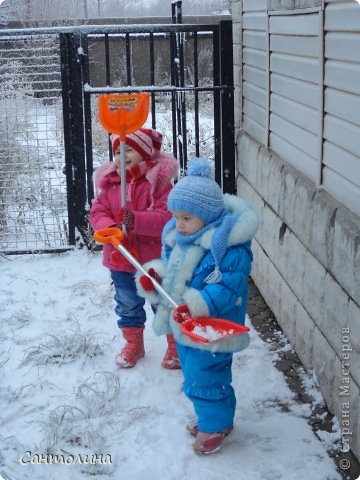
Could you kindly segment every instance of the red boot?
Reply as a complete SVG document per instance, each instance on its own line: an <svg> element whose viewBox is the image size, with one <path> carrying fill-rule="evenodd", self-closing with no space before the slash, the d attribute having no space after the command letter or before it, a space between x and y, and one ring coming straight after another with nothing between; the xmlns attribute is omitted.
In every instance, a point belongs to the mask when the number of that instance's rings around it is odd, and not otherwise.
<svg viewBox="0 0 360 480"><path fill-rule="evenodd" d="M168 347L162 362L162 367L168 369L179 369L181 368L175 341L173 336L172 334L168 334L166 335L167 339Z"/></svg>
<svg viewBox="0 0 360 480"><path fill-rule="evenodd" d="M127 343L119 354L115 357L115 362L118 367L126 368L130 368L135 366L138 360L145 355L143 336L144 327L123 327L121 329L123 336Z"/></svg>

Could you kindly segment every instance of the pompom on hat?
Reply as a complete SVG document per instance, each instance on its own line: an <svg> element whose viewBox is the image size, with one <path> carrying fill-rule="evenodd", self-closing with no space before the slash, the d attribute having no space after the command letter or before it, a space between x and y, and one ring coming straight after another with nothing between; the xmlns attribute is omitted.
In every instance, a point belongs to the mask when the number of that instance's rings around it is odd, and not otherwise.
<svg viewBox="0 0 360 480"><path fill-rule="evenodd" d="M140 129L132 133L127 135L125 140L126 144L138 152L142 156L144 160L155 160L159 154L161 149L163 138L161 133L153 129L140 128ZM120 139L118 135L111 135L112 147L112 151L114 156L116 150L120 144Z"/></svg>
<svg viewBox="0 0 360 480"><path fill-rule="evenodd" d="M178 181L170 193L168 199L168 208L170 212L175 210L183 211L200 218L206 224L213 222L223 213L224 207L223 194L220 187L213 178L213 169L212 164L208 159L200 157L201 158L194 158L188 162L187 175Z"/></svg>

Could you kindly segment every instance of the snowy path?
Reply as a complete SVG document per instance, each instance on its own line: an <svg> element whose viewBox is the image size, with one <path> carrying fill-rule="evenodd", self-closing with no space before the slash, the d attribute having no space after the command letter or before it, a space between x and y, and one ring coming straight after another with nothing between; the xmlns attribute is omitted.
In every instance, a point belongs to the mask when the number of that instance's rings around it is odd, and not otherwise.
<svg viewBox="0 0 360 480"><path fill-rule="evenodd" d="M70 479L111 478L118 480L212 480L226 478L241 480L341 480L333 461L328 456L325 446L316 438L306 420L311 406L298 405L279 371L273 365L274 354L253 329L251 346L244 352L235 355L233 373L238 402L235 429L220 452L211 456L197 456L191 449L192 438L183 427L192 417L192 407L181 392L182 372L163 370L160 365L165 348L165 338L155 337L150 327L146 329L146 355L133 370L118 370L112 360L122 344L113 315L113 294L107 271L101 264L101 255L78 251L61 255L43 255L1 259L2 283L0 289L2 342L0 360L2 420L0 462L0 469L9 479L64 480ZM71 464L63 465L36 464L48 452L63 456ZM86 454L98 454L96 465L80 464L87 459ZM111 464L100 464L99 459L106 461L105 455L111 455ZM335 431L329 438L334 442L339 438ZM72 463L72 455L79 455L77 463Z"/></svg>

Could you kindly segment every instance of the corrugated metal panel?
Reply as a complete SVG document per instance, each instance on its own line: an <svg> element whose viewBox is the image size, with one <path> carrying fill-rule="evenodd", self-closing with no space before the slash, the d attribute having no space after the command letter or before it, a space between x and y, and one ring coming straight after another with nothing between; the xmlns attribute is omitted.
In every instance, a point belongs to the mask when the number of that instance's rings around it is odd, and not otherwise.
<svg viewBox="0 0 360 480"><path fill-rule="evenodd" d="M322 181L325 189L360 216L360 6L352 2L344 2L342 3L328 3L325 12L325 29L327 30L325 38L325 102L323 162Z"/></svg>

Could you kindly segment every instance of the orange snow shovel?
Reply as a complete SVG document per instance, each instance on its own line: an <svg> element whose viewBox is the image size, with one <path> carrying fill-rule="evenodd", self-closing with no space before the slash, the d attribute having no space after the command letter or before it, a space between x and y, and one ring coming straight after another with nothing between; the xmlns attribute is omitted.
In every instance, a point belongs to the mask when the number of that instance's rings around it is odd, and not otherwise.
<svg viewBox="0 0 360 480"><path fill-rule="evenodd" d="M148 116L149 108L149 93L138 93L136 94L103 94L99 96L99 109L98 114L100 122L104 129L111 133L119 135L120 143L120 162L121 184L121 193L122 207L126 207L126 182L125 145L126 135L138 130L145 122ZM123 225L123 230L126 235L126 227Z"/></svg>
<svg viewBox="0 0 360 480"><path fill-rule="evenodd" d="M131 133L142 127L148 117L149 107L149 93L140 93L136 94L103 94L99 96L99 109L98 114L100 122L106 131L119 135L120 143L120 165L121 187L121 203L122 207L126 207L126 170L125 145L126 135ZM113 251L111 255L112 261L119 264L124 263L124 259L118 251ZM136 258L139 258L139 254L133 247L128 248ZM123 224L123 230L126 235L126 226Z"/></svg>
<svg viewBox="0 0 360 480"><path fill-rule="evenodd" d="M183 321L179 322L181 331L195 342L202 343L209 343L217 341L229 336L240 335L249 332L249 328L231 321L219 318L202 317L193 319L189 313L182 314ZM110 243L121 252L126 259L140 272L151 280L154 287L160 295L168 301L170 305L176 309L179 306L154 278L150 275L138 261L122 244L124 234L121 229L114 227L95 231L94 236L95 241L105 244Z"/></svg>

